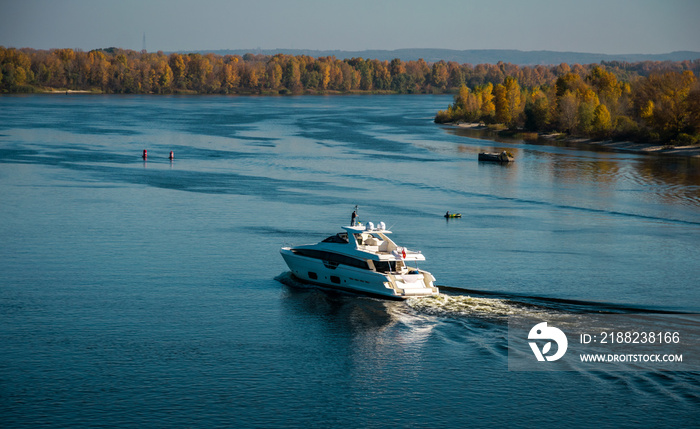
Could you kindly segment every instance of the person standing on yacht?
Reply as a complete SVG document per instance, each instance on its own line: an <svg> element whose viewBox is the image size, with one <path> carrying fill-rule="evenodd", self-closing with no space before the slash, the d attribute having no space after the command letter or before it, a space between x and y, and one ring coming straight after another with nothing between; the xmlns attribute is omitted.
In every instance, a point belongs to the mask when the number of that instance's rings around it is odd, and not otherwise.
<svg viewBox="0 0 700 429"><path fill-rule="evenodd" d="M355 226L357 216L356 211L353 211L351 217L351 226Z"/></svg>

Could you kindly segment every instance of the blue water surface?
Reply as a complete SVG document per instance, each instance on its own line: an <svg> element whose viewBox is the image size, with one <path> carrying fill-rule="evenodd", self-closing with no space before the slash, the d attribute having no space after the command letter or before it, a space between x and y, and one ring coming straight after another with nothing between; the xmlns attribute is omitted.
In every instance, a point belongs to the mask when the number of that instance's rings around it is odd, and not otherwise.
<svg viewBox="0 0 700 429"><path fill-rule="evenodd" d="M575 371L557 372L508 371L508 318L535 311L543 318L562 312L700 312L700 163L694 159L593 151L589 148L479 139L431 122L435 112L451 103L451 96L336 96L274 97L53 95L0 97L0 417L3 427L451 427L691 427L700 418L700 374L693 372ZM448 303L391 302L316 289L293 280L278 251L282 245L314 243L340 230L357 204L361 221L386 222L398 243L426 254L424 265L449 295ZM478 163L479 151L511 151L517 161L508 165ZM447 221L442 215L448 210L464 217Z"/></svg>

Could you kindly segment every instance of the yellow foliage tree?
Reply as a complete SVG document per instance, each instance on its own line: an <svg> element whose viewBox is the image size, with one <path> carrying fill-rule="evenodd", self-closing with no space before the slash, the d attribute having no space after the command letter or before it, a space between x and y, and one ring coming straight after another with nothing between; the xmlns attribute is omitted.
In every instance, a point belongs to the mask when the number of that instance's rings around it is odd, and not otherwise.
<svg viewBox="0 0 700 429"><path fill-rule="evenodd" d="M646 121L648 125L659 133L661 138L667 141L674 140L682 133L692 132L695 127L692 123L693 117L689 108L689 95L697 80L692 71L684 71L683 73L671 72L660 74L652 74L646 79L637 84L635 95L635 104L638 108L640 117Z"/></svg>
<svg viewBox="0 0 700 429"><path fill-rule="evenodd" d="M319 64L321 75L321 88L324 90L328 89L331 81L331 68L329 64L325 62Z"/></svg>
<svg viewBox="0 0 700 429"><path fill-rule="evenodd" d="M481 120L487 122L491 122L495 114L495 107L493 91L493 86L490 82L478 89L478 92L480 100L480 114Z"/></svg>
<svg viewBox="0 0 700 429"><path fill-rule="evenodd" d="M593 115L592 127L592 131L599 136L603 137L608 136L612 128L612 122L610 112L604 104L599 104L595 109Z"/></svg>
<svg viewBox="0 0 700 429"><path fill-rule="evenodd" d="M186 67L184 59L182 55L176 53L171 55L169 61L170 67L173 74L173 80L174 84L178 87L182 87L184 83L185 73Z"/></svg>

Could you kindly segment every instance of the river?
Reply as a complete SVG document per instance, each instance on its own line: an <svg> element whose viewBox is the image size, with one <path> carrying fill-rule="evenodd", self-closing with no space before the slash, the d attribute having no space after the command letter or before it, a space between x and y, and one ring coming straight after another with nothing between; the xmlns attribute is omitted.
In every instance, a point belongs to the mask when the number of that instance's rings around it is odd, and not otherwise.
<svg viewBox="0 0 700 429"><path fill-rule="evenodd" d="M0 393L0 416L4 427L475 427L690 427L700 418L700 373L696 371L621 371L608 369L543 372L508 370L508 319L514 316L601 313L700 313L700 171L698 159L649 156L469 137L431 122L435 112L451 103L451 95L264 97L47 95L0 97ZM399 243L425 253L423 268L433 273L445 293L440 299L391 302L313 288L292 278L278 251L281 245L315 243L346 226L357 204L361 221L385 222ZM516 162L504 165L477 162L479 151L512 151ZM447 211L463 214L461 219L444 219Z"/></svg>

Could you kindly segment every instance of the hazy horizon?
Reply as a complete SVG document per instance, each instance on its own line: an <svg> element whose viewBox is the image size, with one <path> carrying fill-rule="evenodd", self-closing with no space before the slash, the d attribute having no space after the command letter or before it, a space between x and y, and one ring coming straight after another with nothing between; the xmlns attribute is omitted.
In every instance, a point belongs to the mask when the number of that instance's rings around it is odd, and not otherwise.
<svg viewBox="0 0 700 429"><path fill-rule="evenodd" d="M358 0L350 2L331 0L263 0L255 2L212 0L187 0L107 1L69 0L58 2L43 0L0 0L0 46L39 49L68 48L86 50L113 47L140 51L145 46L148 51L193 51L234 49L255 50L277 50L290 49L351 51L417 49L553 51L616 55L621 54L662 54L677 51L700 51L700 27L695 22L700 13L700 2L688 0L669 0L665 2L646 0L592 0L584 2L568 0L532 0L525 2L514 0L495 0L489 3L460 0L439 0L430 4L417 0Z"/></svg>

